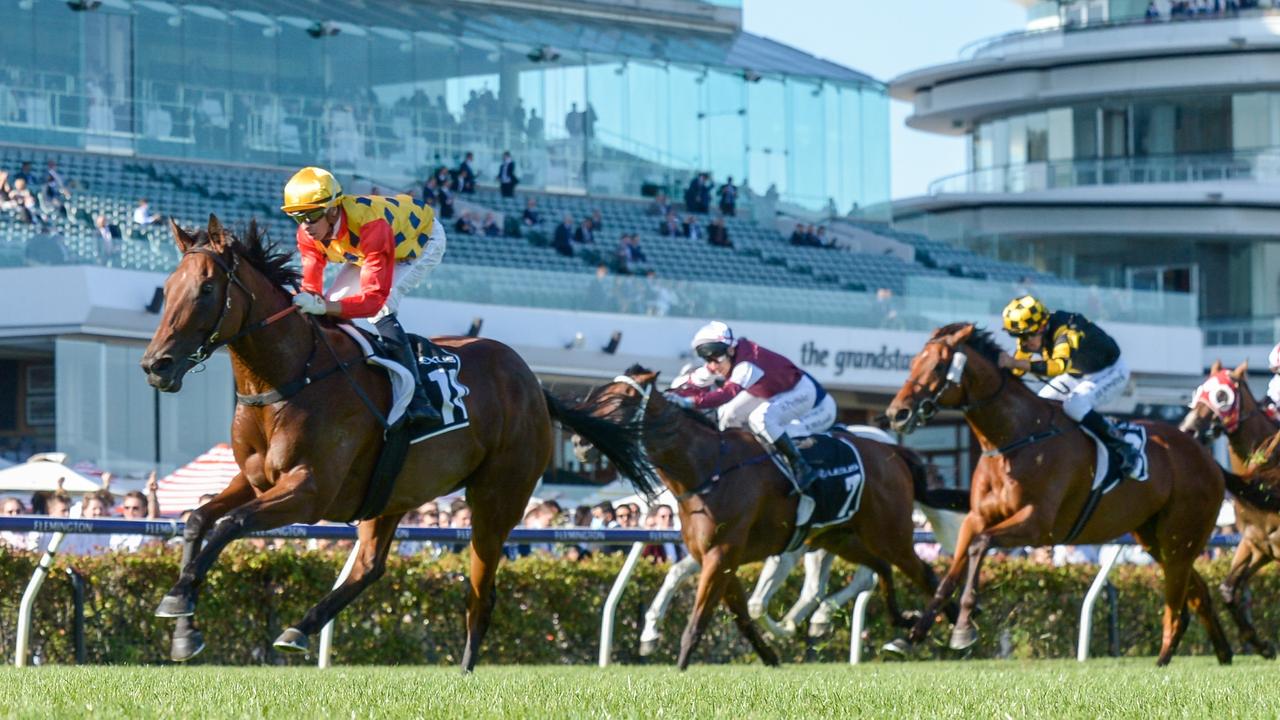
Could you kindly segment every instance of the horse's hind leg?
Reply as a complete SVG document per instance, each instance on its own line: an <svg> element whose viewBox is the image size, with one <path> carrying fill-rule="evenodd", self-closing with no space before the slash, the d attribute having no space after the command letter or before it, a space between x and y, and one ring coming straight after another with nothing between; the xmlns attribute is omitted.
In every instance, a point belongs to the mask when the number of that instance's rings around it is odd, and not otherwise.
<svg viewBox="0 0 1280 720"><path fill-rule="evenodd" d="M1226 605L1241 633L1242 640L1266 659L1276 659L1276 647L1268 640L1261 637L1253 623L1251 612L1251 601L1247 586L1250 579L1257 571L1271 562L1271 556L1255 548L1251 543L1245 542L1238 546L1230 570L1220 586L1220 591Z"/></svg>
<svg viewBox="0 0 1280 720"><path fill-rule="evenodd" d="M274 648L290 652L303 652L307 650L309 636L319 631L367 587L383 575L391 543L394 539L396 527L404 514L396 514L361 522L358 529L359 543L356 559L348 576L342 584L330 592L318 603L308 611L300 623L286 629L274 642Z"/></svg>
<svg viewBox="0 0 1280 720"><path fill-rule="evenodd" d="M641 633L639 653L642 657L650 655L656 650L658 641L661 637L660 626L667 612L676 589L685 578L700 571L700 565L696 558L689 554L685 558L670 566L662 584L645 614L645 622Z"/></svg>
<svg viewBox="0 0 1280 720"><path fill-rule="evenodd" d="M880 588L885 596L886 608L891 624L896 627L910 627L914 622L903 615L898 604L892 574L892 566L878 555L872 552L854 532L841 527L818 536L811 542L852 563L864 566L877 575Z"/></svg>
<svg viewBox="0 0 1280 720"><path fill-rule="evenodd" d="M752 618L760 618L767 613L769 603L774 594L778 591L801 557L806 552L803 548L791 552L768 557L764 562L754 590L748 602L749 613Z"/></svg>
<svg viewBox="0 0 1280 720"><path fill-rule="evenodd" d="M1190 584L1187 599L1187 606L1199 616L1208 633L1220 664L1231 664L1233 653L1231 647L1220 622L1213 609L1211 597L1208 586L1200 575L1193 569L1190 575Z"/></svg>
<svg viewBox="0 0 1280 720"><path fill-rule="evenodd" d="M1187 596L1194 555L1183 557L1165 557L1155 534L1158 530L1149 524L1134 531L1134 535L1141 541L1148 552L1162 567L1164 575L1165 606L1162 623L1162 645L1157 660L1157 667L1169 664L1188 623Z"/></svg>
<svg viewBox="0 0 1280 720"><path fill-rule="evenodd" d="M750 616L745 591L737 575L729 575L725 583L724 602L734 616L737 627L753 647L764 664L776 668L780 663L778 655L762 636L759 627Z"/></svg>

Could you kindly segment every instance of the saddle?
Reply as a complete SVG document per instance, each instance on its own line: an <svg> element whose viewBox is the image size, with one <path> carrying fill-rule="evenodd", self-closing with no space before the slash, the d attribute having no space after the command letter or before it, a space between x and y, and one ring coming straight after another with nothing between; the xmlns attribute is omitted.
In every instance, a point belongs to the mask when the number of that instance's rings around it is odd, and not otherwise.
<svg viewBox="0 0 1280 720"><path fill-rule="evenodd" d="M795 444L815 473L816 479L800 495L795 530L784 552L789 552L799 547L812 531L847 521L859 510L865 478L861 456L854 444L849 439L825 434L818 434L799 439ZM798 485L785 459L773 454L774 462L798 491Z"/></svg>
<svg viewBox="0 0 1280 720"><path fill-rule="evenodd" d="M1095 511L1103 496L1113 490L1127 477L1121 473L1118 455L1114 456L1099 439L1087 432L1086 435L1095 442L1096 450L1095 475L1088 499L1064 540L1063 544L1070 544L1081 532ZM1127 422L1115 422L1116 429L1132 447L1138 450L1140 459L1131 476L1135 481L1145 481L1149 479L1149 462L1147 452L1147 430L1143 425Z"/></svg>
<svg viewBox="0 0 1280 720"><path fill-rule="evenodd" d="M412 444L469 426L469 417L464 398L470 394L469 388L460 381L461 360L457 355L426 340L418 335L409 335L427 396L441 414L444 424L414 438L402 418L414 391L412 376L408 369L390 359L380 336L354 325L345 323L339 326L362 348L367 364L378 366L387 371L392 387L392 403L385 416L377 419L385 425L384 444L377 461L362 505L352 518L352 522L379 516L386 506L396 478L399 474Z"/></svg>

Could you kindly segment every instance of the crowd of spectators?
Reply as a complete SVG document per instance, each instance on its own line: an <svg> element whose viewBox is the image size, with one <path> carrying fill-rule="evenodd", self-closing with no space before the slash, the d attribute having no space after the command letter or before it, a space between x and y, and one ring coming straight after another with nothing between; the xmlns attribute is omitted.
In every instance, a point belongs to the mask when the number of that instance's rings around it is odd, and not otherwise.
<svg viewBox="0 0 1280 720"><path fill-rule="evenodd" d="M58 168L56 160L49 159L42 171L35 170L31 161L23 161L17 171L0 170L0 209L18 222L48 228L58 218L67 216L66 202L72 197L73 188L78 185L66 177Z"/></svg>
<svg viewBox="0 0 1280 720"><path fill-rule="evenodd" d="M834 239L828 239L825 226L818 226L810 224L797 223L788 241L790 245L802 247L823 247L828 248L835 247Z"/></svg>
<svg viewBox="0 0 1280 720"><path fill-rule="evenodd" d="M103 473L101 490L74 497L64 489L61 478L54 491L37 491L30 496L28 501L13 495L0 497L0 515L9 516L33 515L60 518L72 517L141 520L159 517L159 505L156 494L157 486L156 474L152 472L147 482L146 492L132 491L118 496L111 491L112 473ZM112 551L136 551L145 546L160 543L159 538L137 534L68 534L59 549L62 554L86 555ZM41 551L47 548L51 533L5 531L0 533L0 546L18 550Z"/></svg>
<svg viewBox="0 0 1280 720"><path fill-rule="evenodd" d="M1174 0L1164 3L1150 0L1145 11L1146 22L1192 20L1196 19L1229 16L1234 16L1242 10L1251 10L1264 6L1259 0ZM1271 3L1267 4L1271 7L1276 7Z"/></svg>

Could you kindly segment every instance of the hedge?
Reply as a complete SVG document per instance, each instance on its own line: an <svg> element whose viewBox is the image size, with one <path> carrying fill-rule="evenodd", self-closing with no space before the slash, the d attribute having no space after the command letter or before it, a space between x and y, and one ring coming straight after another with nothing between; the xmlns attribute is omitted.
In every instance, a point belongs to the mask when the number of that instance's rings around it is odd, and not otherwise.
<svg viewBox="0 0 1280 720"><path fill-rule="evenodd" d="M85 623L87 658L92 663L166 663L172 621L154 618L151 611L177 575L178 550L158 547L136 553L59 559L42 592L32 642L40 663L73 663L71 585L63 569L70 565L89 578ZM268 552L233 546L218 562L202 592L197 619L209 646L195 662L225 664L309 664L315 659L277 653L270 645L281 629L296 621L329 589L345 557L339 553L286 548ZM458 662L465 636L464 605L468 556L465 552L437 558L392 556L387 574L338 617L334 661L341 664L450 664ZM623 559L621 555L598 555L579 563L534 556L502 564L498 578L498 606L481 656L484 663L589 664L597 659L601 607ZM1093 566L1048 567L1019 560L989 560L983 569L979 643L968 654L979 657L1073 657L1080 602L1097 568ZM646 660L638 657L638 637L646 605L661 582L665 567L641 562L619 608L614 660L623 663L672 663L694 590L688 584L677 597L667 621L659 654ZM1118 589L1120 646L1124 655L1149 656L1158 652L1162 611L1159 573L1156 567L1121 565L1110 576ZM37 559L34 554L0 550L0 654L11 660L19 600ZM837 617L834 634L816 643L801 638L773 642L786 661L841 661L848 657L848 609ZM756 658L722 609L695 657L700 662L756 662ZM1280 582L1275 572L1264 572L1253 580L1256 619L1265 637L1275 637L1280 621ZM869 606L871 624L864 642L871 658L895 633L886 628L879 596ZM1207 637L1195 621L1181 644L1181 654L1210 654ZM795 572L772 602L776 618L797 595L802 577ZM1094 654L1107 652L1106 602L1099 602L1094 628ZM949 627L938 626L924 655L951 656L944 648ZM1199 566L1213 586L1226 574L1227 558ZM909 589L899 598L905 608L920 607L921 597ZM1216 607L1231 638L1237 636L1215 592ZM851 568L837 564L832 582L844 583ZM745 583L755 583L758 564L740 570Z"/></svg>

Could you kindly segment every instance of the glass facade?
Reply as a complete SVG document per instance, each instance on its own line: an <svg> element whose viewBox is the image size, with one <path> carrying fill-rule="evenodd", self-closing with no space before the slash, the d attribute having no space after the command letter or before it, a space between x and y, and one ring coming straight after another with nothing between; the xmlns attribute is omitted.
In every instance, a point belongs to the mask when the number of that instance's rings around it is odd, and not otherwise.
<svg viewBox="0 0 1280 720"><path fill-rule="evenodd" d="M818 208L832 202L842 210L888 200L888 101L883 85L840 68L823 77L822 64L786 48L815 66L812 76L792 72L789 58L771 72L741 48L743 35L655 29L488 8L344 2L325 4L326 19L316 19L317 5L293 3L215 2L200 6L149 0L107 0L94 11L74 12L58 0L0 0L0 43L7 61L0 73L0 138L7 142L149 156L280 166L318 164L390 183L423 177L428 168L474 151L482 180L491 180L504 149L514 152L524 186L634 196L642 184L679 185L700 169L746 184L760 194L774 185L783 199Z"/></svg>

